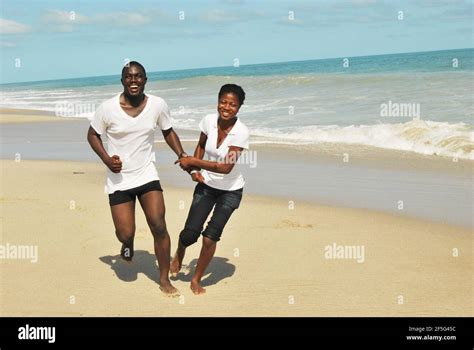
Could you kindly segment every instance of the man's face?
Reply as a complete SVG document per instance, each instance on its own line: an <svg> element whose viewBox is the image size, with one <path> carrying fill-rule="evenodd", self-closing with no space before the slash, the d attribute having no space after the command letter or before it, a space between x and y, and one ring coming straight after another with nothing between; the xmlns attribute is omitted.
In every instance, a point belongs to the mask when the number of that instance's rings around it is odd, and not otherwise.
<svg viewBox="0 0 474 350"><path fill-rule="evenodd" d="M140 67L135 65L132 65L126 69L123 75L121 80L124 87L124 91L125 91L127 95L134 97L142 95L144 91L145 86L147 79L144 73Z"/></svg>

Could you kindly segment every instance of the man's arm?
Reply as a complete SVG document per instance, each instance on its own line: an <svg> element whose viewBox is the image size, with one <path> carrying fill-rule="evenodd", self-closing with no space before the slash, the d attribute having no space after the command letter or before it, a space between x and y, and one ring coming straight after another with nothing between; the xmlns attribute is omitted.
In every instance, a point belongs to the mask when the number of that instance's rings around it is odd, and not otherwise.
<svg viewBox="0 0 474 350"><path fill-rule="evenodd" d="M162 130L162 133L164 138L166 142L169 146L175 153L178 157L179 158L185 153L183 149L179 138L175 131L171 128L166 130Z"/></svg>
<svg viewBox="0 0 474 350"><path fill-rule="evenodd" d="M104 147L101 139L101 135L96 132L90 125L87 136L87 139L91 147L104 163L111 171L115 173L119 173L122 167L122 163L120 160L119 156L115 155L111 157L109 156Z"/></svg>

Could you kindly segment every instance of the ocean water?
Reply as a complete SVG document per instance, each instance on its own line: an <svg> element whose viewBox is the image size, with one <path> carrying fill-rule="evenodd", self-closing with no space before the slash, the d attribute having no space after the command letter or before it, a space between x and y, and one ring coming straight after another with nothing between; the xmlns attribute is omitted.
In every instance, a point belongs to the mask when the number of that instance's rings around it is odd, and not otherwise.
<svg viewBox="0 0 474 350"><path fill-rule="evenodd" d="M318 60L161 72L148 72L148 81L145 92L163 97L169 104L176 129L198 130L198 123L205 115L215 112L219 87L226 83L236 83L243 87L247 95L239 115L250 130L253 143L284 143L292 145L325 143L344 144L358 144L425 154L474 159L474 49L441 51ZM122 91L119 75L109 76L1 85L0 107L6 107L45 110L67 118L91 118L99 103Z"/></svg>

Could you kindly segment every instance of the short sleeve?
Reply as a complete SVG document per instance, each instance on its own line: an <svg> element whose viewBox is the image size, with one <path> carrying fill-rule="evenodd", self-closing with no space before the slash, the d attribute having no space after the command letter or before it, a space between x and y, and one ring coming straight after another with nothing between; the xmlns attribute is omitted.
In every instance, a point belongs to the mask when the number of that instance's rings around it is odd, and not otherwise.
<svg viewBox="0 0 474 350"><path fill-rule="evenodd" d="M208 135L209 129L209 116L206 116L200 121L199 125L200 131L207 135Z"/></svg>
<svg viewBox="0 0 474 350"><path fill-rule="evenodd" d="M241 148L249 150L249 133L247 128L243 126L239 132L235 134L229 146L241 147Z"/></svg>
<svg viewBox="0 0 474 350"><path fill-rule="evenodd" d="M171 128L172 128L172 124L171 120L170 111L168 106L166 102L163 101L163 105L159 115L158 118L157 123L161 130L167 130Z"/></svg>
<svg viewBox="0 0 474 350"><path fill-rule="evenodd" d="M94 130L99 134L101 135L105 133L107 129L108 125L106 120L106 116L103 104L101 104L96 110L93 118L90 125L91 125Z"/></svg>

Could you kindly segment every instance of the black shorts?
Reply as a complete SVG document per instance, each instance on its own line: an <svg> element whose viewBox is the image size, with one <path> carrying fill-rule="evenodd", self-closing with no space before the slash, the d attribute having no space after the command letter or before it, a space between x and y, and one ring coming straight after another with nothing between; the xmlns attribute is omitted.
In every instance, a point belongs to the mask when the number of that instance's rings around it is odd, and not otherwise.
<svg viewBox="0 0 474 350"><path fill-rule="evenodd" d="M163 192L161 185L159 180L155 180L138 187L122 191L118 190L111 194L109 194L109 202L110 206L113 206L119 204L125 203L131 201L135 202L137 197L139 197L144 194L151 191L159 191Z"/></svg>

